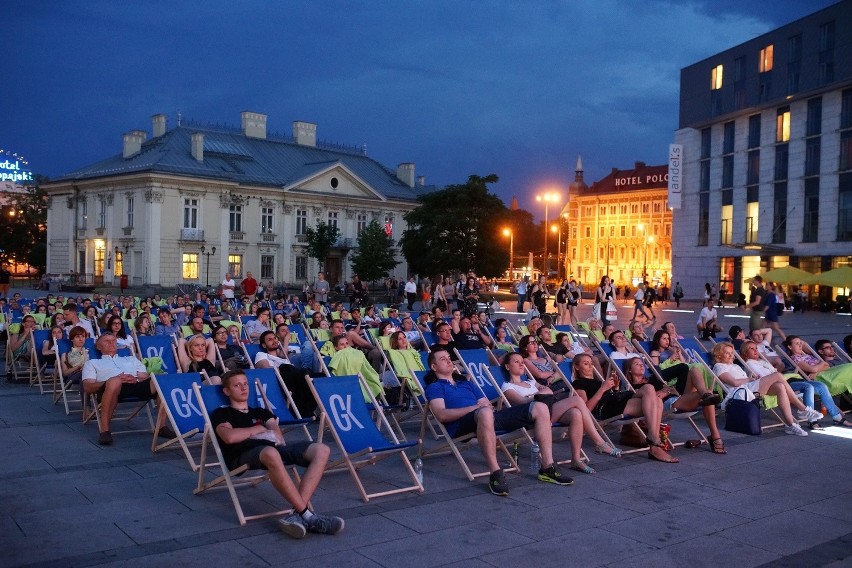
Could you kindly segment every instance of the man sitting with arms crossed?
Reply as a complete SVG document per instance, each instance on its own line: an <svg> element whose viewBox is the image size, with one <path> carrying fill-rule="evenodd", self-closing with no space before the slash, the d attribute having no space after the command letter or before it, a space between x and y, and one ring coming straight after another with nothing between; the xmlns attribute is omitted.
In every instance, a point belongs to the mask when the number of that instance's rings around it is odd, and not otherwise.
<svg viewBox="0 0 852 568"><path fill-rule="evenodd" d="M266 331L270 331L269 321L270 315L270 310L265 307L257 309L255 319L247 321L244 326L245 331L248 336L250 341L254 342L258 341L262 333Z"/></svg>
<svg viewBox="0 0 852 568"><path fill-rule="evenodd" d="M274 331L268 330L261 334L259 339L260 349L254 359L255 368L277 368L285 384L291 393L294 403L303 417L309 417L313 414L317 407L316 401L307 383L308 370L294 365L289 359L286 346L282 347Z"/></svg>
<svg viewBox="0 0 852 568"><path fill-rule="evenodd" d="M574 480L561 474L554 462L552 452L552 434L549 409L546 404L534 401L495 412L489 400L469 381L454 373L455 368L448 353L442 350L434 350L429 355L428 362L431 372L427 376L426 394L431 412L443 424L452 438L475 432L482 453L490 470L489 488L492 493L499 496L508 496L508 487L503 470L498 465L496 454L496 430L509 431L524 427L534 427L534 436L540 447L542 465L547 464L538 471L538 480L559 485L572 485Z"/></svg>
<svg viewBox="0 0 852 568"><path fill-rule="evenodd" d="M222 388L230 403L228 407L219 407L211 413L211 421L228 467L233 469L245 464L251 469L263 469L268 471L271 483L294 510L293 514L279 520L279 528L286 534L297 539L303 538L307 531L325 534L335 534L343 530L345 524L343 518L317 514L308 509L308 504L321 479L330 454L330 449L324 444L305 441L285 445L278 423L278 418L267 409L252 407L248 404L249 390L247 378L242 370L226 372L222 377ZM286 469L286 465L297 465L307 468L297 488Z"/></svg>
<svg viewBox="0 0 852 568"><path fill-rule="evenodd" d="M749 334L749 339L757 345L759 351L773 366L776 370L783 373L785 370L785 366L779 355L774 350L771 345L772 335L772 328L764 328L757 330L752 330Z"/></svg>
<svg viewBox="0 0 852 568"><path fill-rule="evenodd" d="M120 396L151 400L155 397L155 390L142 362L132 356L117 356L117 338L111 334L102 334L94 345L102 355L101 359L89 359L84 365L82 373L82 387L86 396L101 392L100 429L98 443L102 445L111 445L113 440L110 430L110 423Z"/></svg>

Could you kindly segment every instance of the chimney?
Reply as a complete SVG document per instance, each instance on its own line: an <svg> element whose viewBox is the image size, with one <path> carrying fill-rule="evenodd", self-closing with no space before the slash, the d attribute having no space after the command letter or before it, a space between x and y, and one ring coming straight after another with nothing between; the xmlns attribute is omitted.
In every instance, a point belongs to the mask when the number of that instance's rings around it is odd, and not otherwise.
<svg viewBox="0 0 852 568"><path fill-rule="evenodd" d="M165 134L167 129L167 119L166 115L162 114L157 114L152 116L152 132L153 138L159 137Z"/></svg>
<svg viewBox="0 0 852 568"><path fill-rule="evenodd" d="M417 176L417 185L420 187L424 187L425 185L425 176Z"/></svg>
<svg viewBox="0 0 852 568"><path fill-rule="evenodd" d="M646 167L646 163L641 161L636 161L635 164L635 169L639 169L645 167Z"/></svg>
<svg viewBox="0 0 852 568"><path fill-rule="evenodd" d="M615 167L612 167L611 170L611 175L616 175L614 174L618 173L619 169Z"/></svg>
<svg viewBox="0 0 852 568"><path fill-rule="evenodd" d="M316 131L317 125L313 123L298 121L293 121L293 138L297 144L302 145L316 147Z"/></svg>
<svg viewBox="0 0 852 568"><path fill-rule="evenodd" d="M134 130L128 132L123 135L123 158L127 159L132 157L141 152L141 146L148 134L144 131Z"/></svg>
<svg viewBox="0 0 852 568"><path fill-rule="evenodd" d="M405 184L410 187L414 187L415 175L415 163L403 163L398 165L396 175L399 180Z"/></svg>
<svg viewBox="0 0 852 568"><path fill-rule="evenodd" d="M246 137L262 139L266 139L266 131L267 115L248 111L242 111L241 116L242 132Z"/></svg>
<svg viewBox="0 0 852 568"><path fill-rule="evenodd" d="M204 156L204 133L193 133L191 137L191 152L193 157L199 162L203 162Z"/></svg>

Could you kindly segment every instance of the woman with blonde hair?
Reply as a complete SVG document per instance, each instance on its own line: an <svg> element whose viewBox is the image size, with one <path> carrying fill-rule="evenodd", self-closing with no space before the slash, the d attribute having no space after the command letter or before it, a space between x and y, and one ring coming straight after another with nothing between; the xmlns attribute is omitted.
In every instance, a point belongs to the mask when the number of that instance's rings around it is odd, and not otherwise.
<svg viewBox="0 0 852 568"><path fill-rule="evenodd" d="M216 369L215 347L213 340L200 335L194 335L188 339L180 338L178 341L178 358L183 372L199 372L203 371L207 374L208 378L207 384L211 384L216 385L221 384L220 372Z"/></svg>

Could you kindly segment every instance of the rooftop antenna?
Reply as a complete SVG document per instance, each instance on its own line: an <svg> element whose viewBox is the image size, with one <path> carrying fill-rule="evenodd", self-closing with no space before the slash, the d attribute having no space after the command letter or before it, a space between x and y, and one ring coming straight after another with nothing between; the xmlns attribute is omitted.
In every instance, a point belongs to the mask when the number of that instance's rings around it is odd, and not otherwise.
<svg viewBox="0 0 852 568"><path fill-rule="evenodd" d="M179 110L178 112L177 117L177 125L178 127L181 126L182 118L182 114Z"/></svg>

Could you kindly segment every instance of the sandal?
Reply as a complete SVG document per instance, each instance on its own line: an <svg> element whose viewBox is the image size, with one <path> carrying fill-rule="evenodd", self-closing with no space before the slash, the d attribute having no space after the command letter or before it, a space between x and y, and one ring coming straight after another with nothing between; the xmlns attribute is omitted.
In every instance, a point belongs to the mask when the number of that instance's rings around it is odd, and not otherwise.
<svg viewBox="0 0 852 568"><path fill-rule="evenodd" d="M667 459L659 458L653 454L653 449L654 447L662 449L665 447L659 442L652 442L649 438L648 442L649 446L648 459L665 463L679 463L679 459L671 456Z"/></svg>
<svg viewBox="0 0 852 568"><path fill-rule="evenodd" d="M703 407L708 406L714 406L722 401L720 395L710 392L702 394L700 400L699 405Z"/></svg>
<svg viewBox="0 0 852 568"><path fill-rule="evenodd" d="M595 445L594 449L595 453L600 454L608 455L617 458L622 456L622 451L618 448L606 443L604 443L599 445Z"/></svg>
<svg viewBox="0 0 852 568"><path fill-rule="evenodd" d="M711 450L713 453L722 455L728 453L721 438L711 438Z"/></svg>
<svg viewBox="0 0 852 568"><path fill-rule="evenodd" d="M815 421L813 422L808 422L807 425L808 429L813 430L824 430L824 428L819 422Z"/></svg>
<svg viewBox="0 0 852 568"><path fill-rule="evenodd" d="M572 461L569 466L570 468L583 473L588 474L593 474L597 472L588 465L582 461L578 462Z"/></svg>
<svg viewBox="0 0 852 568"><path fill-rule="evenodd" d="M844 416L840 420L836 420L836 419L832 421L832 424L836 426L851 427L852 427L852 422L848 418Z"/></svg>

